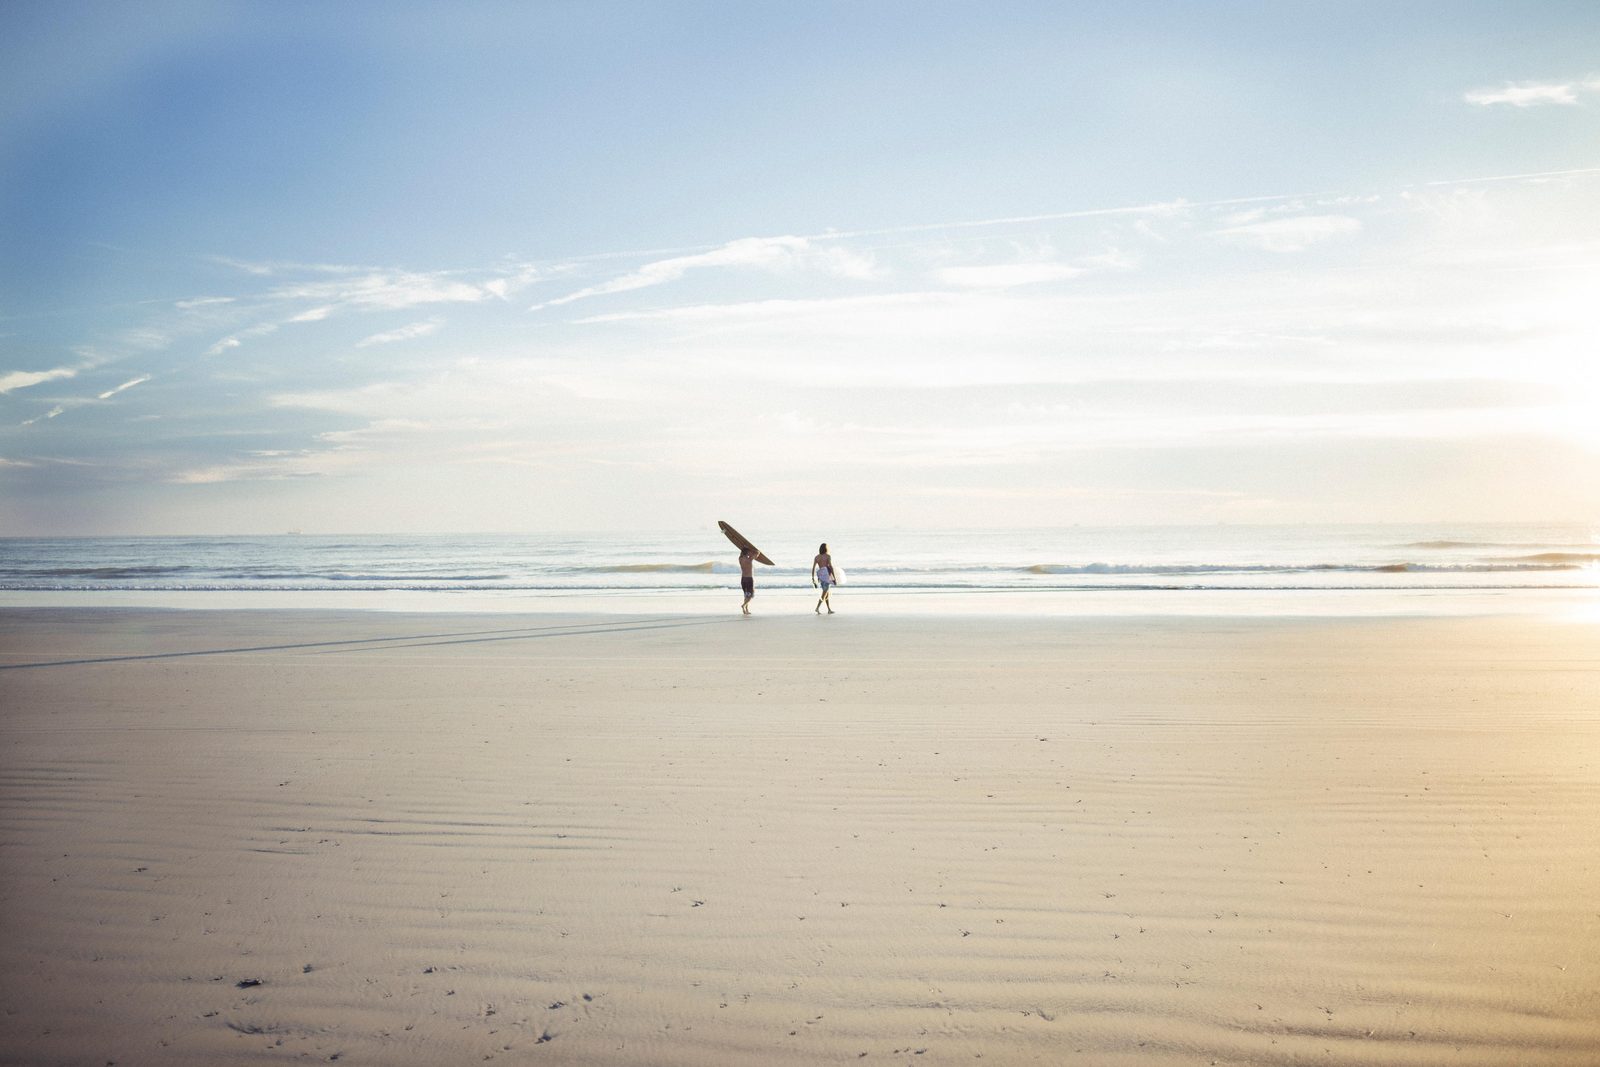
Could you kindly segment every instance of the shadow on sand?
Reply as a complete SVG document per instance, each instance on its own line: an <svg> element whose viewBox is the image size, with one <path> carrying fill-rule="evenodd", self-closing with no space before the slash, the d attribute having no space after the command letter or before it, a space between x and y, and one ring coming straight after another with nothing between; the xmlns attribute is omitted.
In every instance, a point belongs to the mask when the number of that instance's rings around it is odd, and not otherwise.
<svg viewBox="0 0 1600 1067"><path fill-rule="evenodd" d="M597 634L635 632L730 623L732 619L712 618L667 621L645 618L616 620L585 624L563 624L522 628L361 638L333 641L290 643L166 652L7 664L0 664L0 671L240 654L279 651L322 649L331 654L446 645L531 640Z"/></svg>

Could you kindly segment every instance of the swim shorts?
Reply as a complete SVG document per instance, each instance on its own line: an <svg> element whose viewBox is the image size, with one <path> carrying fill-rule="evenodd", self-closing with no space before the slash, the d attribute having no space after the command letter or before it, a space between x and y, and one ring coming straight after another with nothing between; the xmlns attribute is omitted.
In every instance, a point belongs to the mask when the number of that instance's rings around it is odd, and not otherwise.
<svg viewBox="0 0 1600 1067"><path fill-rule="evenodd" d="M741 577L741 587L746 596L753 596L754 592L754 582L752 577Z"/></svg>

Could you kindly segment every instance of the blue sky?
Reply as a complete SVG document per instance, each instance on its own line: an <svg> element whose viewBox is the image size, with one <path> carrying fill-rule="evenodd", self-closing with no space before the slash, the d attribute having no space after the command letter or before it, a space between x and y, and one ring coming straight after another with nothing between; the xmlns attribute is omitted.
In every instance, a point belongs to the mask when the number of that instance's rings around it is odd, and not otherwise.
<svg viewBox="0 0 1600 1067"><path fill-rule="evenodd" d="M726 511L774 524L1053 525L1076 522L1600 520L1600 324L1600 9L1591 4L522 4L9 4L0 21L0 533L363 531L690 528Z"/></svg>

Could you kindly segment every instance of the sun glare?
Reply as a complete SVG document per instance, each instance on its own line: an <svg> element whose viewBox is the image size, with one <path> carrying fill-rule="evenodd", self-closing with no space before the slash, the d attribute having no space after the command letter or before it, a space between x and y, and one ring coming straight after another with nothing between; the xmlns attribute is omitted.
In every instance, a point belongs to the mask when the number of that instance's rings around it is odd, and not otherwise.
<svg viewBox="0 0 1600 1067"><path fill-rule="evenodd" d="M1537 314L1544 328L1559 340L1557 349L1549 353L1542 379L1554 387L1559 397L1547 412L1550 420L1544 427L1548 431L1587 448L1600 450L1600 313L1596 313L1593 295L1600 283L1600 271L1587 271L1540 302Z"/></svg>

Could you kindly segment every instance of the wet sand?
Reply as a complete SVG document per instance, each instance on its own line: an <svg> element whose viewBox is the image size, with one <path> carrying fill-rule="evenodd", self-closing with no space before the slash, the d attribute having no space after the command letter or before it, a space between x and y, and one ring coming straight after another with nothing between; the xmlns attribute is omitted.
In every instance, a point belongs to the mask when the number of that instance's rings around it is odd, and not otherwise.
<svg viewBox="0 0 1600 1067"><path fill-rule="evenodd" d="M0 617L0 1061L33 1064L365 1063L780 1064L1596 1064L1600 1049L1600 626L1521 619L1169 619L561 616L11 609Z"/></svg>

